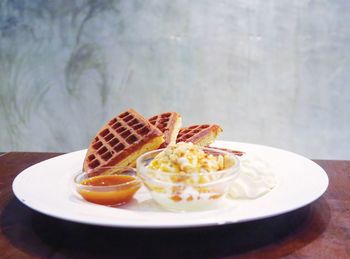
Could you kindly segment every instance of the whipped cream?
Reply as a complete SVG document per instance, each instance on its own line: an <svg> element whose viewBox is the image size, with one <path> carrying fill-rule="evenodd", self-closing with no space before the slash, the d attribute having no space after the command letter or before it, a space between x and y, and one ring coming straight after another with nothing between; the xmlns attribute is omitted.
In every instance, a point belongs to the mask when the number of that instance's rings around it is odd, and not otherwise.
<svg viewBox="0 0 350 259"><path fill-rule="evenodd" d="M277 182L274 174L269 164L265 161L259 157L246 154L240 158L240 171L238 176L232 183L229 188L229 197L237 199L254 199L259 197L269 192L276 186Z"/></svg>

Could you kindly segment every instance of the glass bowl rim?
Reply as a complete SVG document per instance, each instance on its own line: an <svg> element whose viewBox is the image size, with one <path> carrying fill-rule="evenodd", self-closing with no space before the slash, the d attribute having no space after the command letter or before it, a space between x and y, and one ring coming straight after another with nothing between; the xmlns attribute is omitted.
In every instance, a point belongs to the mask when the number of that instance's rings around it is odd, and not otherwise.
<svg viewBox="0 0 350 259"><path fill-rule="evenodd" d="M195 176L213 176L223 174L232 170L232 174L234 174L239 171L240 165L240 161L237 156L226 151L209 147L199 147L203 150L211 150L217 153L227 155L232 158L235 162L236 163L232 166L228 168L211 172L189 173L182 173L164 172L160 170L148 169L147 169L145 165L141 164L144 162L142 161L147 155L151 155L154 153L159 153L166 149L166 148L159 149L150 151L143 154L137 158L136 163L137 173L141 175L146 174L143 172L146 168L149 172L155 173L159 175L170 176L190 176L188 177Z"/></svg>
<svg viewBox="0 0 350 259"><path fill-rule="evenodd" d="M87 171L80 170L75 174L73 179L74 183L77 188L81 188L95 190L114 189L119 188L123 188L131 186L136 184L140 184L143 182L139 178L136 173L136 169L131 167L118 167L108 166L105 166L94 169L90 169L86 172ZM80 178L93 173L94 170L98 171L98 170L102 168L119 168L123 170L125 169L127 170L131 170L136 174L134 175L128 175L135 178L131 180L124 183L110 185L100 186L89 185L81 184L81 180L82 181L89 178L87 178L79 179ZM107 176L118 176L118 174L101 174L99 175L94 176L92 177ZM120 175L127 175L125 174L119 174Z"/></svg>
<svg viewBox="0 0 350 259"><path fill-rule="evenodd" d="M218 184L221 184L226 182L230 182L230 181L238 176L238 171L235 171L235 172L225 177L203 183L196 183L190 184L192 183L178 182L172 182L164 181L150 177L151 176L141 176L142 179L145 183L150 182L155 184L167 186L167 187L174 186L172 187L179 186L190 186L196 188L203 188Z"/></svg>

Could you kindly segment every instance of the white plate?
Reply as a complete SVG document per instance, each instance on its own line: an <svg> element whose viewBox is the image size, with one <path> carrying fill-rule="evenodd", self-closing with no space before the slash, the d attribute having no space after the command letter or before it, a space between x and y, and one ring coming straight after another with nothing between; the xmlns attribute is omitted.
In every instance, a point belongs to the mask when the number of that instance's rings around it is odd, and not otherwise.
<svg viewBox="0 0 350 259"><path fill-rule="evenodd" d="M75 193L72 182L72 176L81 169L86 150L77 151L53 158L34 165L26 169L17 176L13 183L13 192L19 200L29 207L44 214L70 221L95 225L121 227L161 228L166 227L193 227L214 225L243 222L270 217L291 211L307 205L321 196L328 187L328 177L324 170L314 162L302 156L283 150L265 146L225 141L218 141L212 146L231 148L261 157L269 163L278 180L278 185L269 193L255 200L228 200L224 207L209 211L177 213L162 210L156 205L145 188L140 189L131 203L117 208L98 205L86 202Z"/></svg>

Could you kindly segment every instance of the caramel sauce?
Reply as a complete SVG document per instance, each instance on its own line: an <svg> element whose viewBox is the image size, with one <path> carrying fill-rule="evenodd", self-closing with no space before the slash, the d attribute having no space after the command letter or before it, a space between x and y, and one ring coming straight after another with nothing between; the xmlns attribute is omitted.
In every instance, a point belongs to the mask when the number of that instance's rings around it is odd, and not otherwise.
<svg viewBox="0 0 350 259"><path fill-rule="evenodd" d="M133 181L134 179L135 181L135 177L126 175L99 175L101 176L97 176L86 179L81 182L82 185L95 186L108 186L121 184Z"/></svg>
<svg viewBox="0 0 350 259"><path fill-rule="evenodd" d="M83 180L80 184L88 186L105 187L124 184L130 182L129 185L122 186L118 186L113 190L89 190L78 188L77 190L84 199L90 202L103 205L119 205L124 204L131 200L133 196L140 187L140 183L138 182L130 183L136 179L135 177L126 175L100 175Z"/></svg>

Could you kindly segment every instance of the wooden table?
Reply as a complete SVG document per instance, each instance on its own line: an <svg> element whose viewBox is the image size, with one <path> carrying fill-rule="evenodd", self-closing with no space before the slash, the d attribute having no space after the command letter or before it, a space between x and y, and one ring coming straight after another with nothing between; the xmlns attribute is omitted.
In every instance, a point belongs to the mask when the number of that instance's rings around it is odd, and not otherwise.
<svg viewBox="0 0 350 259"><path fill-rule="evenodd" d="M336 161L316 160L316 162L325 169L330 179L330 184L328 190L322 197L312 204L293 212L271 218L246 223L202 228L180 229L131 229L98 227L68 222L43 215L28 208L18 201L13 194L11 186L13 179L24 169L40 161L59 155L52 153L12 153L0 154L0 258L76 258L157 257L170 258L189 257L200 258L235 257L254 258L258 257L271 258L281 257L296 258L350 258L350 161Z"/></svg>

